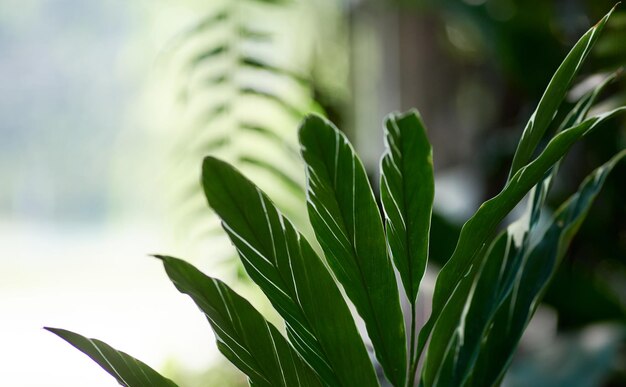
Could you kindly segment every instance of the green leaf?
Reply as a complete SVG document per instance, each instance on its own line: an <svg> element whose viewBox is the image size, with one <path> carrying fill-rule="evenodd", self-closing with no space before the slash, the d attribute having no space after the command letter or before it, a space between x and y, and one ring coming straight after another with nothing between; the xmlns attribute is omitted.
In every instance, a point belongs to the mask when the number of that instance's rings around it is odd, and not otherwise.
<svg viewBox="0 0 626 387"><path fill-rule="evenodd" d="M92 359L119 382L121 386L132 387L176 387L175 383L161 375L153 369L144 363L121 351L115 349L100 340L87 338L83 336L64 329L46 327L45 329L57 335L84 353Z"/></svg>
<svg viewBox="0 0 626 387"><path fill-rule="evenodd" d="M398 289L392 264L388 256L381 217L364 168L347 139L329 122L318 116L308 116L302 124L299 134L303 157L307 165L308 209L310 220L317 238L333 271L364 321L378 359L389 381L396 386L404 385L406 377L406 343L403 318L400 306Z"/></svg>
<svg viewBox="0 0 626 387"><path fill-rule="evenodd" d="M467 350L468 346L475 344L472 340L481 338L481 330L475 330L478 325L479 329L489 312L489 307L493 305L497 296L497 280L500 273L496 271L491 273L490 281L482 281L477 284L468 276L462 279L434 326L423 369L423 382L429 386L461 386L464 375L462 365L468 363L472 353ZM486 253L487 257L496 257L503 261L510 259L511 251L507 248L509 244L508 236L506 232L499 235ZM472 308L468 310L469 302L473 296L478 302L470 304Z"/></svg>
<svg viewBox="0 0 626 387"><path fill-rule="evenodd" d="M583 182L578 191L567 200L557 211L546 232L536 239L536 243L523 255L522 264L515 277L514 289L502 304L489 325L488 334L484 339L468 385L473 386L491 385L501 380L524 330L535 311L557 267L600 191L607 177L617 163L626 157L626 151L622 151L589 175Z"/></svg>
<svg viewBox="0 0 626 387"><path fill-rule="evenodd" d="M290 222L279 213L273 204L261 190L230 165L211 156L204 159L202 179L204 190L209 204L222 220L223 226L238 251L244 266L250 276L260 287L286 322L288 337L295 348L326 384L345 386L377 386L378 382L366 350L347 305L328 271L305 238L296 231Z"/></svg>
<svg viewBox="0 0 626 387"><path fill-rule="evenodd" d="M247 301L222 282L216 279L208 277L191 265L179 259L165 256L156 256L163 261L166 272L178 290L190 296L206 316L214 330L219 349L229 360L249 377L251 384L270 387L277 386L323 386L314 372L300 357L278 330L272 325Z"/></svg>
<svg viewBox="0 0 626 387"><path fill-rule="evenodd" d="M574 143L597 127L603 122L619 113L626 111L626 107L622 107L600 115L591 117L576 126L564 130L555 136L548 144L545 149L535 160L518 171L498 195L482 204L475 214L466 222L461 231L457 245L453 254L439 274L436 282L433 299L433 310L429 320L420 333L419 338L419 353L423 348L436 322L444 308L450 300L462 279L470 273L474 273L481 264L481 260L489 246L489 242L497 227L504 218L528 192L533 186L539 182L547 171L564 156Z"/></svg>
<svg viewBox="0 0 626 387"><path fill-rule="evenodd" d="M510 179L530 161L536 148L548 127L553 120L560 105L575 76L594 45L615 8L614 8L582 36L566 57L553 76L544 93L535 111L529 120L524 130L513 159L509 175Z"/></svg>
<svg viewBox="0 0 626 387"><path fill-rule="evenodd" d="M425 127L418 112L414 110L404 115L390 115L386 121L386 143L387 149L381 161L381 197L386 219L386 233L388 248L401 277L405 291L412 304L416 300L420 283L425 271L428 257L430 225L434 195L434 181L432 149L427 137Z"/></svg>
<svg viewBox="0 0 626 387"><path fill-rule="evenodd" d="M433 330L430 346L427 355L428 360L424 369L424 374L429 385L460 385L472 369L489 322L511 290L525 250L529 247L529 240L526 234L538 224L540 212L558 167L558 161L544 177L542 181L532 189L526 215L508 227L507 232L501 233L492 244L485 257L477 261L483 262L485 266L473 266L478 274L472 272L461 280L459 287L453 294L443 311ZM582 98L569 113L562 123L561 128L580 124L604 88L615 79L615 73ZM471 285L474 281L475 276L479 276L478 282Z"/></svg>

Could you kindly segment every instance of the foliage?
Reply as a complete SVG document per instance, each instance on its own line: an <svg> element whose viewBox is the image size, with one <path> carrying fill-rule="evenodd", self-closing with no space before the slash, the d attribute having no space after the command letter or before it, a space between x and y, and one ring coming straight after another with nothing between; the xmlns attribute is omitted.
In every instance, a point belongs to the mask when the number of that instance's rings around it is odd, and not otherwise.
<svg viewBox="0 0 626 387"><path fill-rule="evenodd" d="M463 226L455 249L437 277L430 319L416 337L415 316L413 312L410 327L406 330L400 296L405 296L414 309L422 276L427 264L432 204L434 193L432 154L422 119L417 111L390 115L385 122L387 150L381 161L381 200L384 211L384 222L360 159L343 133L326 119L313 115L306 118L299 129L300 150L306 164L308 213L316 238L325 254L322 258L264 193L233 166L214 157L205 157L202 169L202 181L207 202L218 214L250 277L259 286L286 323L286 338L244 299L219 280L204 275L188 263L173 257L159 256L170 279L180 291L190 296L208 319L215 333L220 351L247 376L252 386L326 385L331 386L377 386L381 382L374 369L379 365L389 383L395 386L414 386L420 359L424 362L418 380L425 386L483 386L500 384L523 332L538 305L555 270L613 167L626 156L624 150L596 169L544 224L538 221L561 160L575 143L626 107L591 116L588 112L612 77L581 98L561 122L556 114L570 85L608 19L610 12L580 39L558 69L522 135L507 182L499 194L484 203ZM100 352L99 346L89 346L81 336L52 330L96 360L126 386L147 386L146 382L129 383L126 375L154 371L115 351ZM348 305L350 300L365 325L377 361L373 365ZM499 226L517 205L528 195L527 213L498 233ZM552 136L547 136L550 127L559 128ZM396 281L398 271L401 287Z"/></svg>
<svg viewBox="0 0 626 387"><path fill-rule="evenodd" d="M304 9L300 2L288 0L226 0L202 5L204 15L194 24L181 33L172 43L168 55L171 71L175 76L176 126L178 133L172 148L173 158L171 174L176 182L174 196L177 213L182 223L181 234L190 237L193 246L200 240L215 243L215 239L206 236L221 235L218 219L212 215L208 220L204 215L205 202L197 183L196 166L208 153L228 160L279 201L281 209L301 227L306 225L304 206L304 176L298 156L295 126L309 110L319 110L313 100L309 70L313 39L305 22L295 26L291 21L301 19Z"/></svg>
<svg viewBox="0 0 626 387"><path fill-rule="evenodd" d="M447 56L439 60L455 67L446 71L448 78L457 77L451 90L444 94L448 100L464 95L460 91L477 86L485 94L484 98L465 99L458 111L471 112L460 125L480 131L480 138L475 151L480 161L464 164L458 168L477 168L482 176L478 183L489 197L498 191L508 172L508 162L515 149L513 140L517 138L518 117L525 116L540 98L547 82L572 43L584 32L590 20L598 19L616 2L609 0L574 0L564 4L531 0L465 2L455 0L445 1L406 1L403 11L421 15L428 14L437 20L436 25L449 37L440 43ZM611 179L605 185L603 198L586 220L565 261L555 274L544 300L558 315L558 332L583 328L586 324L617 320L626 321L623 289L626 248L622 235L626 227L622 197L626 195L626 179ZM625 129L615 121L607 129L586 138L575 148L576 155L568 158L546 204L548 211L554 211L578 185L584 174L607 156L624 147ZM566 104L576 100L588 85L598 83L602 73L611 72L626 64L625 51L621 48L626 26L624 8L620 7L611 17L579 75ZM606 103L616 107L624 103L624 77L620 78L604 94ZM433 123L437 123L440 115L427 114ZM477 122L471 120L472 116L486 111ZM417 11L413 8L418 4L427 5ZM615 174L624 174L623 166Z"/></svg>

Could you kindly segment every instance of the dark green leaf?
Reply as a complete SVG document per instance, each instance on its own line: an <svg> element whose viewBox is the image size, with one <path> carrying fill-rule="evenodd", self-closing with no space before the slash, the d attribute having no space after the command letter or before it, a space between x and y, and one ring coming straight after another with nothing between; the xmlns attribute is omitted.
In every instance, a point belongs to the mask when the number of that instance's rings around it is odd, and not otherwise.
<svg viewBox="0 0 626 387"><path fill-rule="evenodd" d="M246 374L253 385L270 387L277 386L322 386L321 382L311 368L299 356L277 329L272 325L247 301L222 282L216 279L208 277L186 262L172 257L158 256L163 262L166 272L178 290L190 296L207 317L215 333L219 350L236 366Z"/></svg>
<svg viewBox="0 0 626 387"><path fill-rule="evenodd" d="M468 385L475 386L491 385L501 380L525 328L530 320L558 265L603 185L608 175L617 163L626 157L626 151L622 151L587 177L577 192L564 203L557 211L552 222L544 234L534 240L537 241L530 250L525 252L521 266L515 278L514 289L499 308L489 327L487 336L483 340L481 349Z"/></svg>
<svg viewBox="0 0 626 387"><path fill-rule="evenodd" d="M423 380L427 386L461 386L462 382L464 369L460 366L470 362L471 352L466 349L475 344L474 339L482 337L481 330L475 330L485 324L484 318L488 318L489 309L494 303L497 296L497 281L499 272L489 272L491 282L483 281L476 284L469 276L460 281L446 306L435 324L425 360L423 371ZM500 234L485 255L491 257L505 261L510 258L509 242L507 232ZM469 304L467 300L472 298L473 294L480 294L478 302L471 304L472 308L468 310ZM496 269L500 268L492 265Z"/></svg>
<svg viewBox="0 0 626 387"><path fill-rule="evenodd" d="M381 196L386 219L386 236L390 254L401 276L405 291L411 303L415 302L421 280L425 271L429 248L429 235L434 194L434 182L432 148L428 140L425 129L418 111L412 111L404 115L391 115L386 121L386 150L381 163Z"/></svg>
<svg viewBox="0 0 626 387"><path fill-rule="evenodd" d="M387 252L381 216L363 166L347 139L329 122L318 116L308 116L301 127L299 134L303 157L307 165L308 211L313 228L330 266L364 321L378 358L388 379L396 386L404 385L406 377L406 341L404 331L404 322L400 306L398 289L393 268Z"/></svg>
<svg viewBox="0 0 626 387"><path fill-rule="evenodd" d="M530 161L536 148L548 127L553 120L560 105L575 76L597 40L614 9L614 8L594 26L582 36L566 57L555 73L544 93L535 111L526 125L514 156L509 176L512 177Z"/></svg>
<svg viewBox="0 0 626 387"><path fill-rule="evenodd" d="M222 220L225 229L237 249L246 270L250 276L261 288L286 322L288 336L295 348L327 384L346 386L374 386L378 384L371 362L346 303L328 271L310 245L278 211L264 193L231 166L215 158L206 157L203 164L203 185L208 202Z"/></svg>
<svg viewBox="0 0 626 387"><path fill-rule="evenodd" d="M524 252L529 246L527 234L539 222L539 216L559 163L556 163L537 186L531 192L527 213L508 228L508 232L503 233L495 240L484 258L477 260L484 263L484 267L473 266L480 274L472 272L461 280L462 282L453 294L434 327L425 368L425 377L429 385L460 385L471 370L479 350L482 338L493 315L512 289L516 274L522 262ZM562 127L580 124L602 90L615 78L615 74L609 77L581 99L569 113L562 123ZM476 275L481 279L470 288Z"/></svg>
<svg viewBox="0 0 626 387"><path fill-rule="evenodd" d="M62 329L46 327L45 329L57 335L87 355L92 359L118 381L122 386L131 387L176 387L175 383L161 375L149 366L142 362L121 351L116 350L107 344L97 339L90 339L76 333Z"/></svg>
<svg viewBox="0 0 626 387"><path fill-rule="evenodd" d="M482 204L478 210L463 226L455 251L441 271L437 279L433 299L433 308L431 317L420 333L419 342L420 351L424 346L434 325L462 279L470 273L475 273L481 262L480 257L484 257L489 241L497 227L504 218L528 192L531 188L541 180L546 172L565 155L574 143L597 127L606 120L626 110L626 108L620 108L597 116L590 117L578 125L567 129L556 135L548 144L545 149L535 160L518 171L498 195Z"/></svg>

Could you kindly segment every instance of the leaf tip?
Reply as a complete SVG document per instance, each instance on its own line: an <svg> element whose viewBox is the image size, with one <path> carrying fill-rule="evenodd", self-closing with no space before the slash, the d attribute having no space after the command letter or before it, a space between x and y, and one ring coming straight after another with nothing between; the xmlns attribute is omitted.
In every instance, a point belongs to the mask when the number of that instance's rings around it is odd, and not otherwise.
<svg viewBox="0 0 626 387"><path fill-rule="evenodd" d="M421 117L421 115L418 109L414 107L411 108L405 112L400 114L400 118L403 118L411 116Z"/></svg>
<svg viewBox="0 0 626 387"><path fill-rule="evenodd" d="M43 327L44 330L52 333L59 337L64 338L64 333L66 333L69 331L59 328L57 328L46 326Z"/></svg>
<svg viewBox="0 0 626 387"><path fill-rule="evenodd" d="M593 27L595 29L603 27L611 16L614 11L621 5L621 1L618 1L605 16L598 21Z"/></svg>
<svg viewBox="0 0 626 387"><path fill-rule="evenodd" d="M302 121L299 128L299 132L301 132L305 131L309 128L314 127L325 124L326 119L320 115L316 113L310 113L305 116Z"/></svg>
<svg viewBox="0 0 626 387"><path fill-rule="evenodd" d="M150 256L157 259L162 262L165 266L170 265L177 261L180 261L180 259L175 258L171 256L163 255L159 254L150 255Z"/></svg>
<svg viewBox="0 0 626 387"><path fill-rule="evenodd" d="M205 156L202 163L203 170L208 167L220 163L224 163L221 160L213 156L209 155L207 156Z"/></svg>
<svg viewBox="0 0 626 387"><path fill-rule="evenodd" d="M208 183L218 182L225 183L223 180L224 174L228 174L233 171L238 172L232 165L225 161L216 157L208 155L204 158L202 163L201 176L201 183L203 187L208 200Z"/></svg>
<svg viewBox="0 0 626 387"><path fill-rule="evenodd" d="M308 147L304 144L311 144L314 138L317 138L321 132L327 131L338 131L330 121L321 115L315 113L311 113L304 117L298 131L298 136L302 151Z"/></svg>

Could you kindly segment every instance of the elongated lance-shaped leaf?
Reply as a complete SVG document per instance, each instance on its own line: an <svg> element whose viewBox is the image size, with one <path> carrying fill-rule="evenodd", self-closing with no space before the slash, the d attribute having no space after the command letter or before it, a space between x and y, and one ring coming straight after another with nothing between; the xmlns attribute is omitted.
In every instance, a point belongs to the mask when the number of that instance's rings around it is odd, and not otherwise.
<svg viewBox="0 0 626 387"><path fill-rule="evenodd" d="M418 354L423 349L434 325L462 279L471 273L475 273L480 264L480 258L488 248L488 243L496 228L503 219L544 175L553 165L559 161L578 140L596 128L604 121L626 110L626 106L587 119L575 126L562 131L551 140L543 151L535 160L518 171L498 195L482 204L475 214L466 222L461 231L454 253L440 272L437 278L433 298L433 307L431 317L420 333L418 341Z"/></svg>
<svg viewBox="0 0 626 387"><path fill-rule="evenodd" d="M221 281L207 276L188 263L176 258L164 256L156 256L162 260L167 274L178 290L190 296L206 316L214 330L219 350L236 366L248 376L252 385L269 387L280 386L286 387L299 386L323 387L322 383L313 370L305 363L278 330L271 324L246 300Z"/></svg>
<svg viewBox="0 0 626 387"><path fill-rule="evenodd" d="M467 275L458 285L434 326L432 335L423 366L422 379L425 386L460 386L462 377L457 371L457 363L466 361L467 354L461 351L467 341L465 336L469 330L470 341L473 333L471 329L476 323L472 318L480 320L484 317L479 312L487 313L489 307L496 297L497 292L493 289L489 292L482 288L483 283L477 284ZM504 231L494 241L485 254L490 257L495 256L505 260L510 257L508 234ZM470 305L467 300L472 298L477 292L482 294L481 302L473 305L473 309L468 310ZM494 282L485 284L495 288L495 279L491 278Z"/></svg>
<svg viewBox="0 0 626 387"><path fill-rule="evenodd" d="M230 165L211 156L204 159L202 180L208 203L219 216L226 231L238 251L244 266L251 278L257 283L286 322L288 337L295 348L326 384L334 386L377 386L378 382L364 344L360 336L348 307L332 277L310 245L278 211L274 205L261 190Z"/></svg>
<svg viewBox="0 0 626 387"><path fill-rule="evenodd" d="M302 154L307 166L308 210L311 223L330 266L364 321L378 359L389 381L396 386L403 385L406 377L406 346L403 317L400 306L398 289L392 265L387 253L381 217L364 168L346 137L329 122L318 116L308 116L301 127L299 134Z"/></svg>
<svg viewBox="0 0 626 387"><path fill-rule="evenodd" d="M76 333L63 329L46 327L45 329L57 335L88 356L92 359L106 371L117 380L120 385L128 387L176 387L177 385L172 381L164 377L146 364L123 352L115 349L100 340L85 337Z"/></svg>
<svg viewBox="0 0 626 387"><path fill-rule="evenodd" d="M509 235L509 243L514 243L514 246L508 247L509 252L517 251L515 256L517 260L515 262L505 261L508 272L502 272L499 287L498 302L501 303L511 289L512 277L516 275L518 269L520 264L520 258L530 246L530 239L528 236L531 230L536 227L539 221L541 212L550 189L560 166L560 159L546 174L542 180L530 191L526 213L519 219L510 225L507 230ZM557 134L570 127L578 125L587 117L588 113L593 106L604 89L620 75L621 70L608 76L592 90L582 97L567 115L557 130Z"/></svg>
<svg viewBox="0 0 626 387"><path fill-rule="evenodd" d="M425 127L418 112L414 110L402 115L392 114L387 119L385 125L385 136L387 149L381 161L381 197L386 219L386 235L389 252L400 274L407 297L412 304L416 301L420 282L424 274L428 258L430 226L434 196L434 179L432 149L427 137Z"/></svg>
<svg viewBox="0 0 626 387"><path fill-rule="evenodd" d="M524 216L509 227L509 232L517 235L517 240L528 241L522 236L530 230L539 220L540 214L554 179L557 174L560 167L560 160L550 170L543 179L531 190L525 216ZM593 89L585 94L574 106L569 112L559 126L556 133L557 134L568 128L578 125L586 118L590 110L596 102L598 98L605 88L621 75L621 69L607 76L606 78Z"/></svg>
<svg viewBox="0 0 626 387"><path fill-rule="evenodd" d="M518 271L513 289L500 307L489 325L487 337L483 339L482 346L470 377L465 385L477 387L496 384L501 380L510 363L511 358L524 330L535 311L557 267L600 191L607 177L617 163L626 158L626 151L622 151L589 175L584 181L577 192L573 195L557 210L551 223L547 230L524 256L522 266Z"/></svg>
<svg viewBox="0 0 626 387"><path fill-rule="evenodd" d="M486 258L480 259L483 264L472 267L479 273L472 273L461 280L463 283L454 292L434 327L424 369L424 377L428 385L460 385L472 369L489 322L511 290L526 250L529 246L528 232L537 226L540 213L554 177L558 169L558 161L533 189L530 194L527 211L521 218L508 227L507 231L496 238L487 252ZM565 118L557 132L580 123L585 117L601 92L618 74L612 74L594 89L581 98Z"/></svg>
<svg viewBox="0 0 626 387"><path fill-rule="evenodd" d="M554 117L573 79L581 67L585 59L590 52L615 8L606 15L594 26L583 35L568 54L551 79L535 111L529 120L523 132L510 169L509 178L511 178L530 161L536 148Z"/></svg>
<svg viewBox="0 0 626 387"><path fill-rule="evenodd" d="M507 230L510 238L509 242L515 244L508 249L517 251L515 256L517 261L512 262L506 261L506 271L502 272L499 286L498 303L501 303L508 294L512 286L513 278L516 274L521 263L519 262L521 258L530 247L531 241L528 234L536 227L539 221L541 212L550 189L560 166L560 160L547 172L542 181L537 184L530 192L526 213L519 219L510 225ZM604 89L620 75L621 70L610 75L602 82L580 99L564 119L556 133L559 133L565 129L579 124L586 118L588 113Z"/></svg>

